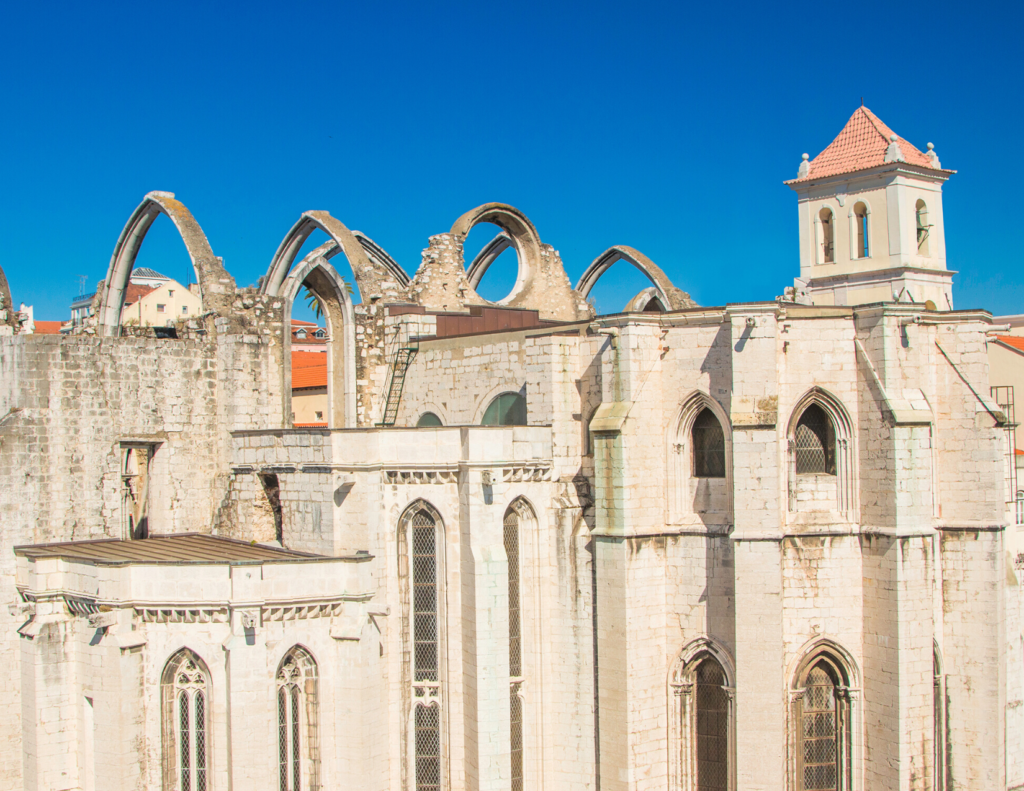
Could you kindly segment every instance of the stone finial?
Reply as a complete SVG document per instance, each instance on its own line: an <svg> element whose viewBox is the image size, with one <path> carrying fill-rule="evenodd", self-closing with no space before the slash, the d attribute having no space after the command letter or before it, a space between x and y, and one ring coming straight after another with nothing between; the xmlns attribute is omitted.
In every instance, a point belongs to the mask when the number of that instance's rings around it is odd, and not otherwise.
<svg viewBox="0 0 1024 791"><path fill-rule="evenodd" d="M890 142L885 155L884 162L903 162L905 159L895 134L890 135Z"/></svg>
<svg viewBox="0 0 1024 791"><path fill-rule="evenodd" d="M808 177L810 172L809 154L803 152L802 157L802 161L798 170L798 179Z"/></svg>
<svg viewBox="0 0 1024 791"><path fill-rule="evenodd" d="M938 156L935 152L933 143L929 142L927 145L927 149L926 155L934 168L941 169L940 161Z"/></svg>

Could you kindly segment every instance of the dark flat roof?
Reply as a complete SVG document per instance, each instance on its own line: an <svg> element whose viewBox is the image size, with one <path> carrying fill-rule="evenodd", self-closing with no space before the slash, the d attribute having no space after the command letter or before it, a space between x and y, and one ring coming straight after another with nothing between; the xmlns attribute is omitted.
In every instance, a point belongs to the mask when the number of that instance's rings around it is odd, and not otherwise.
<svg viewBox="0 0 1024 791"><path fill-rule="evenodd" d="M204 534L178 534L174 535L155 535L145 539L133 540L104 539L18 546L13 548L16 555L31 558L59 558L88 561L99 564L166 563L217 563L275 561L328 560L333 558L257 544L235 539ZM360 559L369 558L369 555L359 555Z"/></svg>

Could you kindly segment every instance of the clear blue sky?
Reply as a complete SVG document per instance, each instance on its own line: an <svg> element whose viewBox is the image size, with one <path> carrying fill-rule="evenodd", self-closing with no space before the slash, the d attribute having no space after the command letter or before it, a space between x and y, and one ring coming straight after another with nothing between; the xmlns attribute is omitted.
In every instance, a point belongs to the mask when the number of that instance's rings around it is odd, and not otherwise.
<svg viewBox="0 0 1024 791"><path fill-rule="evenodd" d="M572 280L607 246L626 243L646 253L702 305L774 298L798 274L796 197L781 181L794 177L803 151L815 154L831 141L861 101L920 149L932 140L944 166L958 170L944 191L949 267L956 270L956 305L1024 313L1018 175L1022 158L1022 4L768 3L320 3L276 3L15 4L5 7L0 58L4 77L0 208L1 260L16 302L35 303L37 319L65 319L83 273L91 290L104 275L119 232L145 192L172 190L191 209L239 285L255 284L285 233L303 210L323 209L377 241L412 275L429 235L447 231L459 214L485 201L508 202L524 211L562 256ZM184 280L188 262L183 247L163 217L147 239L138 262ZM621 263L596 295L602 312L614 312L645 283ZM490 274L483 293L496 298L514 281L514 263ZM475 249L487 240L479 228L469 239Z"/></svg>

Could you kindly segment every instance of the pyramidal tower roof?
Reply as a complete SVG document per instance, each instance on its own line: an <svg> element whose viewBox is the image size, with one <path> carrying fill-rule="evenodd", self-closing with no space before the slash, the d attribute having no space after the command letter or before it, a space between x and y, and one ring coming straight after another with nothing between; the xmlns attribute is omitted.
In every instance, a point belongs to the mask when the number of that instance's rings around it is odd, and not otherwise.
<svg viewBox="0 0 1024 791"><path fill-rule="evenodd" d="M942 170L937 157L929 143L929 153L924 153L907 141L897 135L880 119L866 107L860 106L853 114L832 143L808 163L804 154L806 167L802 166L797 179L790 183L805 181L850 173L882 165L888 162L898 161L933 170Z"/></svg>

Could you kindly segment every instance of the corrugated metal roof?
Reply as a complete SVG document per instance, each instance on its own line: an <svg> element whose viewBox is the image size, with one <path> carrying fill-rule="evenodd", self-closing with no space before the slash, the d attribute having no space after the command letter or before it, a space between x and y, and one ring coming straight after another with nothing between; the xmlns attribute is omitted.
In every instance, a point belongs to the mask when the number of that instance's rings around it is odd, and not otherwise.
<svg viewBox="0 0 1024 791"><path fill-rule="evenodd" d="M107 539L17 546L13 549L16 555L35 559L44 558L60 558L89 561L97 564L168 563L226 563L244 561L295 561L328 559L323 556L283 549L222 537L203 534L179 534L175 535L158 535L138 540Z"/></svg>
<svg viewBox="0 0 1024 791"><path fill-rule="evenodd" d="M172 279L150 268L144 267L133 268L132 275L133 277L154 278L158 278L168 280Z"/></svg>

